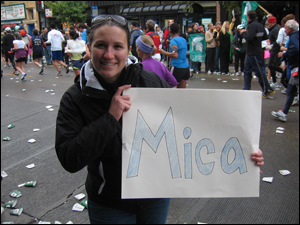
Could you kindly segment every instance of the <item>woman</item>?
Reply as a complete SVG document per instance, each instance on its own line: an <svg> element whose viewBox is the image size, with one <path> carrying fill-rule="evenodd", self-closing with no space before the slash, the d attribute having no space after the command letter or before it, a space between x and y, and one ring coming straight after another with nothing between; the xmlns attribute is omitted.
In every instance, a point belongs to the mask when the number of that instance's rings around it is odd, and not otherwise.
<svg viewBox="0 0 300 225"><path fill-rule="evenodd" d="M11 51L15 51L15 59L16 69L22 74L21 79L24 83L26 80L26 78L25 78L27 74L25 73L24 64L26 60L27 56L27 52L28 50L26 45L22 38L21 34L19 32L15 32L14 35L15 39L13 42L14 48L11 49Z"/></svg>
<svg viewBox="0 0 300 225"><path fill-rule="evenodd" d="M151 71L155 73L163 79L172 87L176 86L177 82L173 75L172 75L162 63L152 58L152 54L153 56L155 54L157 50L151 37L144 35L139 37L136 41L136 47L138 55L142 60L143 69Z"/></svg>
<svg viewBox="0 0 300 225"><path fill-rule="evenodd" d="M171 88L167 83L153 72L142 69L142 65L138 63L125 66L130 50L130 36L126 19L117 15L99 15L92 20L92 28L88 43L91 59L83 67L79 76L75 77L75 84L70 87L62 97L56 123L56 141L55 146L57 155L63 167L68 171L74 173L87 166L88 172L86 186L88 197L88 207L90 222L95 224L102 223L166 223L170 199L121 199L121 161L122 139L122 113L129 110L131 105L130 96L121 95L122 91L131 87L146 87Z"/></svg>
<svg viewBox="0 0 300 225"><path fill-rule="evenodd" d="M208 74L210 74L214 72L215 55L216 47L216 42L218 39L218 38L214 36L214 27L213 23L208 23L208 30L205 35L205 39L207 44L207 58L206 63L207 61Z"/></svg>
<svg viewBox="0 0 300 225"><path fill-rule="evenodd" d="M45 49L47 48L46 45L42 39L38 34L38 30L36 29L35 29L32 31L33 37L29 42L29 48L32 49L33 55L34 64L38 66L40 69L39 74L42 75L43 75L44 68L44 64L41 63L41 59L43 55L43 46Z"/></svg>
<svg viewBox="0 0 300 225"><path fill-rule="evenodd" d="M229 30L229 25L230 25L228 21L225 21L222 26L221 31L219 34L220 48L221 66L221 71L222 75L229 75L229 63L232 62L232 55L231 50L232 52L231 44L233 36Z"/></svg>
<svg viewBox="0 0 300 225"><path fill-rule="evenodd" d="M189 65L190 63L190 69L193 70L194 73L199 74L200 70L201 71L200 67L201 69L201 62L195 62L190 60ZM196 33L200 33L198 29L198 27L197 23L192 23L191 28L192 28L190 32L188 32L188 35Z"/></svg>
<svg viewBox="0 0 300 225"><path fill-rule="evenodd" d="M69 33L70 40L67 40L67 45L65 49L65 52L70 56L73 68L74 73L76 78L80 73L81 68L83 64L82 60L80 63L81 56L82 58L82 53L86 51L85 42L86 41L80 40L79 41L79 36L77 32L75 30L71 30Z"/></svg>
<svg viewBox="0 0 300 225"><path fill-rule="evenodd" d="M171 48L171 52L167 52L161 49L159 49L160 54L164 54L172 59L171 62L171 72L176 79L178 84L176 88L186 88L186 84L188 79L190 78L189 65L186 58L187 48L187 43L185 39L184 38L179 36L179 28L178 24L175 23L170 26L170 33L172 38L170 44Z"/></svg>

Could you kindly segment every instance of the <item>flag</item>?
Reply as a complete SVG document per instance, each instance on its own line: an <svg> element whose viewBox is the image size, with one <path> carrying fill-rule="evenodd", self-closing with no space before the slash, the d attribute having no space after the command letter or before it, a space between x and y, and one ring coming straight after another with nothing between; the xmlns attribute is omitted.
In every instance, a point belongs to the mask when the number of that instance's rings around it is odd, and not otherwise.
<svg viewBox="0 0 300 225"><path fill-rule="evenodd" d="M206 43L204 34L200 33L193 33L195 34L190 34L189 38L190 54L190 60L194 62L205 62L206 53L205 48L206 50Z"/></svg>
<svg viewBox="0 0 300 225"><path fill-rule="evenodd" d="M250 10L256 10L256 8L260 5L257 2L253 1L244 1L242 5L242 17L241 24L243 24L245 28L246 27L248 23L247 16L247 12Z"/></svg>

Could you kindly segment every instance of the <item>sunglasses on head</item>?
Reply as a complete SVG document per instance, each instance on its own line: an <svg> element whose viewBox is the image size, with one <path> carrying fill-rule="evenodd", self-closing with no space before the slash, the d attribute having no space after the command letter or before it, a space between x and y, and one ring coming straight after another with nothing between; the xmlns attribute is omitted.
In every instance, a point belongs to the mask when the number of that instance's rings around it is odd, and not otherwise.
<svg viewBox="0 0 300 225"><path fill-rule="evenodd" d="M112 15L102 14L92 19L92 28L96 25L101 24L109 20L111 20L117 23L122 26L128 26L127 21L124 17L117 15Z"/></svg>

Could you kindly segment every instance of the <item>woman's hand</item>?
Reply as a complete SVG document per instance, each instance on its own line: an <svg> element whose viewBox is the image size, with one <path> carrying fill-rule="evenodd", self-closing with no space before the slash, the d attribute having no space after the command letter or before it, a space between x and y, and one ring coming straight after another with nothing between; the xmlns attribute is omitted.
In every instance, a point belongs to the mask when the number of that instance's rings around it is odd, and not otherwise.
<svg viewBox="0 0 300 225"><path fill-rule="evenodd" d="M130 85L124 85L120 87L119 87L116 92L112 99L112 101L110 107L108 111L118 122L121 117L123 112L127 112L130 108L132 103L130 101L130 96L126 95L125 96L121 96L123 90L129 89L132 86Z"/></svg>
<svg viewBox="0 0 300 225"><path fill-rule="evenodd" d="M251 159L256 162L255 164L260 167L264 165L264 160L262 151L259 149L258 152L254 153L251 154ZM262 173L261 170L260 173Z"/></svg>

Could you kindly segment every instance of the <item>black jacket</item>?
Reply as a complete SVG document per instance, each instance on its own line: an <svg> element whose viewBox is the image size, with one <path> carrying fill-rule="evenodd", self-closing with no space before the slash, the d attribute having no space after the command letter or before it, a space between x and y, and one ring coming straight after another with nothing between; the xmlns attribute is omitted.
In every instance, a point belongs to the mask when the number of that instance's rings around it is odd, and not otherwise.
<svg viewBox="0 0 300 225"><path fill-rule="evenodd" d="M274 46L272 47L271 51L271 55L273 53L277 55L280 50L280 45L276 42L280 28L281 27L277 24L276 24L268 30L270 31L269 36L270 44Z"/></svg>
<svg viewBox="0 0 300 225"><path fill-rule="evenodd" d="M238 48L241 50L239 52L243 54L247 53L246 52L246 44L245 33L239 34L237 31L237 34L235 34L231 43L232 48L234 49L234 53L237 54L238 51L235 49Z"/></svg>
<svg viewBox="0 0 300 225"><path fill-rule="evenodd" d="M220 50L221 53L227 53L227 51L229 55L231 45L230 36L231 35L226 32L225 33L224 35L223 32L220 32L219 34Z"/></svg>
<svg viewBox="0 0 300 225"><path fill-rule="evenodd" d="M88 173L86 181L86 188L88 197L92 202L99 203L103 203L109 206L130 212L134 212L136 207L153 203L157 199L129 199L121 200L121 162L122 140L122 123L121 118L118 122L108 111L114 93L118 87L126 84L130 84L134 87L147 87L168 88L170 87L166 82L153 72L143 70L142 64L132 64L123 70L114 87L110 87L99 82L97 73L96 75L89 60L81 71L80 78L75 78L75 84L70 87L64 94L61 100L56 123L56 140L55 147L58 158L63 167L69 172L74 173L82 169L87 166ZM107 86L108 92L103 86Z"/></svg>
<svg viewBox="0 0 300 225"><path fill-rule="evenodd" d="M246 51L247 55L260 56L261 56L263 52L262 51L261 42L264 40L268 39L268 36L263 25L256 20L253 20L248 23L246 35L245 35L247 46Z"/></svg>

